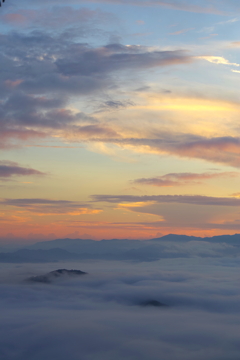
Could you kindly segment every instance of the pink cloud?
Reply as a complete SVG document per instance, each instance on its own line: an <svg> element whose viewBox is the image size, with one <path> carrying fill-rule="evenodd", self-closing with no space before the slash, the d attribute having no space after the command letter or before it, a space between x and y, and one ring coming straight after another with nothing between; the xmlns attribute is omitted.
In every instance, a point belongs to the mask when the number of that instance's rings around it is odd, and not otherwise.
<svg viewBox="0 0 240 360"><path fill-rule="evenodd" d="M27 18L22 14L18 13L9 13L11 14L6 14L4 17L5 22L7 22L11 24L21 25L26 23L27 22Z"/></svg>
<svg viewBox="0 0 240 360"><path fill-rule="evenodd" d="M6 80L5 82L6 86L10 88L14 88L21 84L24 80L20 79L18 79L14 81L10 80Z"/></svg>
<svg viewBox="0 0 240 360"><path fill-rule="evenodd" d="M10 148L19 146L22 141L35 139L38 138L43 138L47 136L47 134L41 131L25 129L15 128L16 129L11 128L11 129L5 127L5 128L1 129L0 136L0 149Z"/></svg>

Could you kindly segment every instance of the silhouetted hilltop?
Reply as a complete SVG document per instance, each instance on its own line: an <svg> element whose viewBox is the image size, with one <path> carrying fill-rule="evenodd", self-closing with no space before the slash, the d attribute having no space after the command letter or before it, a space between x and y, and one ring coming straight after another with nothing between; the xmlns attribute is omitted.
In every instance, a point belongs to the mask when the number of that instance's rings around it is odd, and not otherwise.
<svg viewBox="0 0 240 360"><path fill-rule="evenodd" d="M152 300L147 300L140 303L141 306L148 307L166 307L167 305L157 300L151 299Z"/></svg>
<svg viewBox="0 0 240 360"><path fill-rule="evenodd" d="M27 281L41 283L50 283L57 279L61 278L74 277L84 275L88 274L87 273L79 270L71 270L63 269L59 269L48 273L44 275L41 275L28 278Z"/></svg>
<svg viewBox="0 0 240 360"><path fill-rule="evenodd" d="M204 238L192 236L183 235L173 234L170 234L163 236L159 238L154 238L150 240L153 241L174 241L181 242L198 241L202 241Z"/></svg>

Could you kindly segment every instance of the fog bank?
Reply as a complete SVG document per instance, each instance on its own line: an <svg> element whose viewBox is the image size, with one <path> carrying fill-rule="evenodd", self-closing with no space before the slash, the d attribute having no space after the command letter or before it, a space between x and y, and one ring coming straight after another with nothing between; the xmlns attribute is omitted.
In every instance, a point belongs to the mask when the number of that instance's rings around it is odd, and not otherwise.
<svg viewBox="0 0 240 360"><path fill-rule="evenodd" d="M30 284L24 281L27 277L40 275L56 269L56 263L40 264L1 264L0 284L2 317L0 335L0 355L2 360L50 360L55 359L62 360L68 358L72 360L106 360L119 359L143 360L147 359L186 360L235 360L239 359L240 341L239 337L240 303L239 272L240 258L225 258L218 259L202 258L180 259L164 259L159 261L138 263L117 261L84 261L58 264L58 268L76 268L89 273L79 278L58 280L50 284ZM167 307L140 306L141 303L152 299L168 305Z"/></svg>

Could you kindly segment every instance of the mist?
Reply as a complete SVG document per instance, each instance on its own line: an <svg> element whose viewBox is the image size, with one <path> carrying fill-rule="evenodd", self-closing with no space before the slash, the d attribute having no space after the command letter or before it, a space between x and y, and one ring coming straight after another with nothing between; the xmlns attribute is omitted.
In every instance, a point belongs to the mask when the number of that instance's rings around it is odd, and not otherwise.
<svg viewBox="0 0 240 360"><path fill-rule="evenodd" d="M0 280L2 317L0 335L0 355L3 360L38 360L47 359L96 360L129 359L133 360L158 359L178 360L203 359L212 360L239 359L240 344L239 339L240 304L239 274L240 258L224 257L215 259L191 257L192 258L164 259L152 262L109 261L85 260L80 262L36 264L1 264L1 273ZM58 279L50 284L31 283L25 280L31 276L49 273L57 268L77 269L87 272L83 277L67 279ZM141 306L142 302L156 300L168 306L163 307Z"/></svg>

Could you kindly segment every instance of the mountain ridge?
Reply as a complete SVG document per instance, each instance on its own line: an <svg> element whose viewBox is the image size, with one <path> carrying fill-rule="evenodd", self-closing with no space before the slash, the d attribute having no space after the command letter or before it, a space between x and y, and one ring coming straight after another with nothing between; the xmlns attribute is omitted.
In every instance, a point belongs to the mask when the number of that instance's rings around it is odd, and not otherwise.
<svg viewBox="0 0 240 360"><path fill-rule="evenodd" d="M240 255L240 234L230 235L226 235L202 238L198 237L183 235L170 234L165 236L148 240L139 240L117 239L96 241L88 239L58 239L42 242L38 242L34 244L16 251L7 253L0 253L0 262L19 263L37 263L67 261L77 261L90 259L97 260L149 261L154 261L166 258L187 258L193 256L209 257L236 256Z"/></svg>

